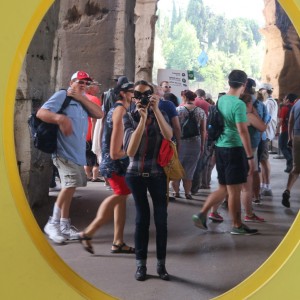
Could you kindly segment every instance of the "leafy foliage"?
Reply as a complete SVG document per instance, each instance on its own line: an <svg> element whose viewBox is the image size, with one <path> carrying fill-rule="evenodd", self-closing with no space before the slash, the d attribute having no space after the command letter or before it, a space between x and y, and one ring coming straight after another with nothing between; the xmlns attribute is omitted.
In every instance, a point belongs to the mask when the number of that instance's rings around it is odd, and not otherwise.
<svg viewBox="0 0 300 300"><path fill-rule="evenodd" d="M186 12L186 16L182 17L182 10L177 11L174 0L173 5L172 14L161 19L157 24L156 32L158 40L161 40L162 54L165 60L165 66L159 66L167 68L193 70L196 76L196 81L201 82L202 87L214 94L225 89L228 74L232 69L237 68L245 70L248 75L259 79L263 53L263 43L262 38L259 32L259 26L254 20L241 18L228 19L223 15L217 15L208 7L204 5L202 0L190 0ZM202 50L206 52L209 59L206 66L200 67L197 59Z"/></svg>

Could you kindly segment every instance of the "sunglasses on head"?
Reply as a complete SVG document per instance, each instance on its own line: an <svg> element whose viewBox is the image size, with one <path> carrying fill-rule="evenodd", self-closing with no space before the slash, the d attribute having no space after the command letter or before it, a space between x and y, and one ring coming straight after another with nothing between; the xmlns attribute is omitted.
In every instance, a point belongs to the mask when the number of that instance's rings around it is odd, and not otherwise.
<svg viewBox="0 0 300 300"><path fill-rule="evenodd" d="M88 86L92 84L91 83L90 81L80 80L76 80L75 82L79 84L84 84Z"/></svg>
<svg viewBox="0 0 300 300"><path fill-rule="evenodd" d="M128 82L121 85L121 87L122 91L124 89L131 88L132 87L133 89L134 83L132 82Z"/></svg>
<svg viewBox="0 0 300 300"><path fill-rule="evenodd" d="M152 91L150 90L146 90L146 91L142 93L143 92L137 91L135 89L134 94L134 98L139 99L143 98L144 97L150 97L148 96L152 95Z"/></svg>

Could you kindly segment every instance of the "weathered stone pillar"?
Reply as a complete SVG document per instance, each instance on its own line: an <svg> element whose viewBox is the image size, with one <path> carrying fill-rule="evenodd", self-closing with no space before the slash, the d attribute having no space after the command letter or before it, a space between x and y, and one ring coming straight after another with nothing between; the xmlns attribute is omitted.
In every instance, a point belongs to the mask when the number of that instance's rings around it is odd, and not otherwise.
<svg viewBox="0 0 300 300"><path fill-rule="evenodd" d="M50 181L52 166L50 155L45 154L36 150L32 145L27 120L32 110L35 110L52 94L55 83L55 76L51 76L51 71L54 58L52 55L54 47L54 42L58 24L59 1L57 1L49 10L39 26L34 36L24 59L23 65L19 79L18 87L16 95L15 114L15 134L16 154L23 187L31 206L40 205L48 198L48 190Z"/></svg>
<svg viewBox="0 0 300 300"><path fill-rule="evenodd" d="M262 72L262 82L270 82L274 88L273 96L281 99L288 93L295 93L300 95L300 86L297 80L300 69L300 43L299 36L285 12L276 0L265 0L265 4L264 13L266 21L266 26L260 32L265 36L266 42L266 52Z"/></svg>
<svg viewBox="0 0 300 300"><path fill-rule="evenodd" d="M135 53L133 12L135 1L112 0L100 1L76 0L66 0L61 2L61 8L59 14L59 19L60 27L57 34L57 42L59 50L59 60L57 77L59 78L57 88L68 85L71 74L78 70L84 70L101 83L103 91L115 84L113 78L119 75L127 75L130 80L134 80L134 71L135 67L134 62Z"/></svg>
<svg viewBox="0 0 300 300"><path fill-rule="evenodd" d="M156 13L157 7L157 0L147 1L141 0L137 0L135 10L135 22L136 28L135 32L136 52L136 56L135 60L136 68L135 74L136 80L143 79L152 82L152 75L154 48L155 26L157 19Z"/></svg>

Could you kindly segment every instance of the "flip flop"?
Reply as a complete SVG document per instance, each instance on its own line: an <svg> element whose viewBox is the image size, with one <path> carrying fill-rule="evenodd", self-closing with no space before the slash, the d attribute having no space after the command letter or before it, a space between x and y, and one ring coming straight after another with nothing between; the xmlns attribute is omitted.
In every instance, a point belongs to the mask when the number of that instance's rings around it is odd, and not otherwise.
<svg viewBox="0 0 300 300"><path fill-rule="evenodd" d="M97 179L91 179L91 182L102 182L104 181L99 178L95 178Z"/></svg>
<svg viewBox="0 0 300 300"><path fill-rule="evenodd" d="M92 254L94 254L94 252L91 242L92 238L88 236L84 233L83 232L78 234L78 239L81 244L86 251Z"/></svg>
<svg viewBox="0 0 300 300"><path fill-rule="evenodd" d="M111 249L111 253L119 253L134 254L135 252L135 248L127 246L124 242L123 244L119 245L113 244L111 245L115 247L118 249L112 250ZM124 249L124 247L129 247L128 249Z"/></svg>

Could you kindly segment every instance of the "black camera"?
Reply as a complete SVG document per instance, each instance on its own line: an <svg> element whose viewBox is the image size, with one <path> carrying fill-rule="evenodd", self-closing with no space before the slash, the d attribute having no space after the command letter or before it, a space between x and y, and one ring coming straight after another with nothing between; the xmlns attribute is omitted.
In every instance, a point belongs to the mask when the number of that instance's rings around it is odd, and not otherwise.
<svg viewBox="0 0 300 300"><path fill-rule="evenodd" d="M145 106L149 106L148 105L150 101L151 95L147 96L145 96L140 99L140 101L141 105Z"/></svg>

